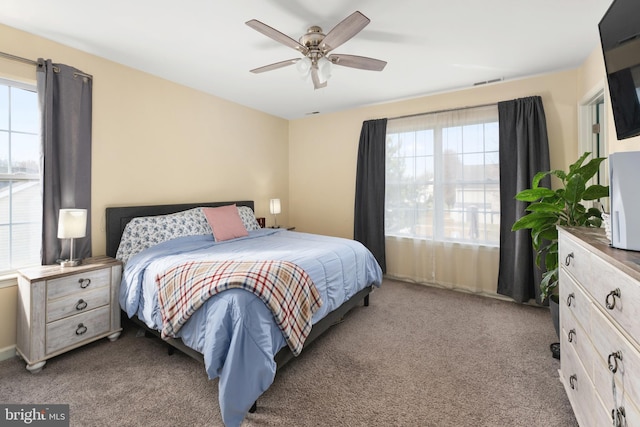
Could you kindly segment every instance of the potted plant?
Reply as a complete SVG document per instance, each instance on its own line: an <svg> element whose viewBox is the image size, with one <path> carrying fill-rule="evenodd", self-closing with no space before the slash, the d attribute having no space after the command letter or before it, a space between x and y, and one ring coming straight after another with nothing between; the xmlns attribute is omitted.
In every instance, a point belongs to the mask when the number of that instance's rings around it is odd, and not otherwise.
<svg viewBox="0 0 640 427"><path fill-rule="evenodd" d="M585 152L575 163L571 165L568 171L556 170L539 172L533 177L532 188L521 191L515 197L518 201L531 202L526 209L528 213L516 221L512 226L512 230L531 229L532 244L536 254L536 265L544 270L540 285L541 299L556 303L556 310L558 299L557 293L558 279L558 233L557 226L575 226L600 227L602 223L602 212L594 207L587 208L582 202L603 198L609 195L609 186L595 185L587 186L588 181L598 172L600 165L606 158L601 157L593 158L587 163L583 164L591 152ZM540 186L540 181L548 175L555 176L561 182L556 190ZM558 333L558 327L556 317L553 322Z"/></svg>

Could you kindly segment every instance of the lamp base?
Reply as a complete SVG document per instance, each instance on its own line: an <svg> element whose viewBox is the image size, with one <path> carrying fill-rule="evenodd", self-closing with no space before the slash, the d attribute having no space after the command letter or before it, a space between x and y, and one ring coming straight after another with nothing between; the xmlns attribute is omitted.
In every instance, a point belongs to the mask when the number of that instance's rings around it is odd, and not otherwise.
<svg viewBox="0 0 640 427"><path fill-rule="evenodd" d="M64 260L60 261L60 266L64 268L69 267L74 267L79 266L82 262L82 260L78 259L74 259L76 260Z"/></svg>

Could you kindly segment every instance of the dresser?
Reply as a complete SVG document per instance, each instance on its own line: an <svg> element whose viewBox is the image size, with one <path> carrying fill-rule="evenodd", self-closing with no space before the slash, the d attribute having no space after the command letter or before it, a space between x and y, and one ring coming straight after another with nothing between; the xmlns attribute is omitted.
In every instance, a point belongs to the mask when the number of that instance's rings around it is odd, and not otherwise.
<svg viewBox="0 0 640 427"><path fill-rule="evenodd" d="M620 250L611 247L603 229L577 228L559 228L559 276L561 364L560 377L570 401L580 426L640 426L640 252Z"/></svg>
<svg viewBox="0 0 640 427"><path fill-rule="evenodd" d="M122 267L120 262L110 257L97 257L84 260L80 266L63 268L59 266L45 266L23 269L18 272L17 352L27 363L26 369L34 373L40 371L48 359L93 341L106 337L113 341L117 339L121 333L120 320L120 311L118 298Z"/></svg>

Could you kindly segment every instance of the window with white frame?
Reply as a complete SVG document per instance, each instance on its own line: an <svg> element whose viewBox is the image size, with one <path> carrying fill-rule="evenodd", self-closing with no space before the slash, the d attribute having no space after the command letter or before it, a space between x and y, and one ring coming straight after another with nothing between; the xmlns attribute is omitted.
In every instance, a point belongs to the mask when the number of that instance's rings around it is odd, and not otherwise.
<svg viewBox="0 0 640 427"><path fill-rule="evenodd" d="M23 267L40 264L42 208L40 165L41 154L39 133L40 119L36 86L0 79L0 273L7 272Z"/></svg>
<svg viewBox="0 0 640 427"><path fill-rule="evenodd" d="M499 181L498 114L497 105L487 106L431 113L389 120L387 126L386 151L385 226L385 235L483 245L499 245L500 198Z"/></svg>

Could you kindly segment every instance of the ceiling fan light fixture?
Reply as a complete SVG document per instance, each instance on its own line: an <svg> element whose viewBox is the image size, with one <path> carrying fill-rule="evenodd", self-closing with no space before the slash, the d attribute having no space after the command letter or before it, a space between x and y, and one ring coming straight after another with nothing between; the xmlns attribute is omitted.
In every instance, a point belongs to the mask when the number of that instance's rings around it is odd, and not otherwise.
<svg viewBox="0 0 640 427"><path fill-rule="evenodd" d="M318 75L320 83L324 83L328 81L331 76L332 68L332 63L326 57L322 57L317 61L318 69Z"/></svg>
<svg viewBox="0 0 640 427"><path fill-rule="evenodd" d="M308 76L310 72L312 66L312 62L310 58L308 57L304 57L297 62L296 67L302 79L306 79Z"/></svg>

